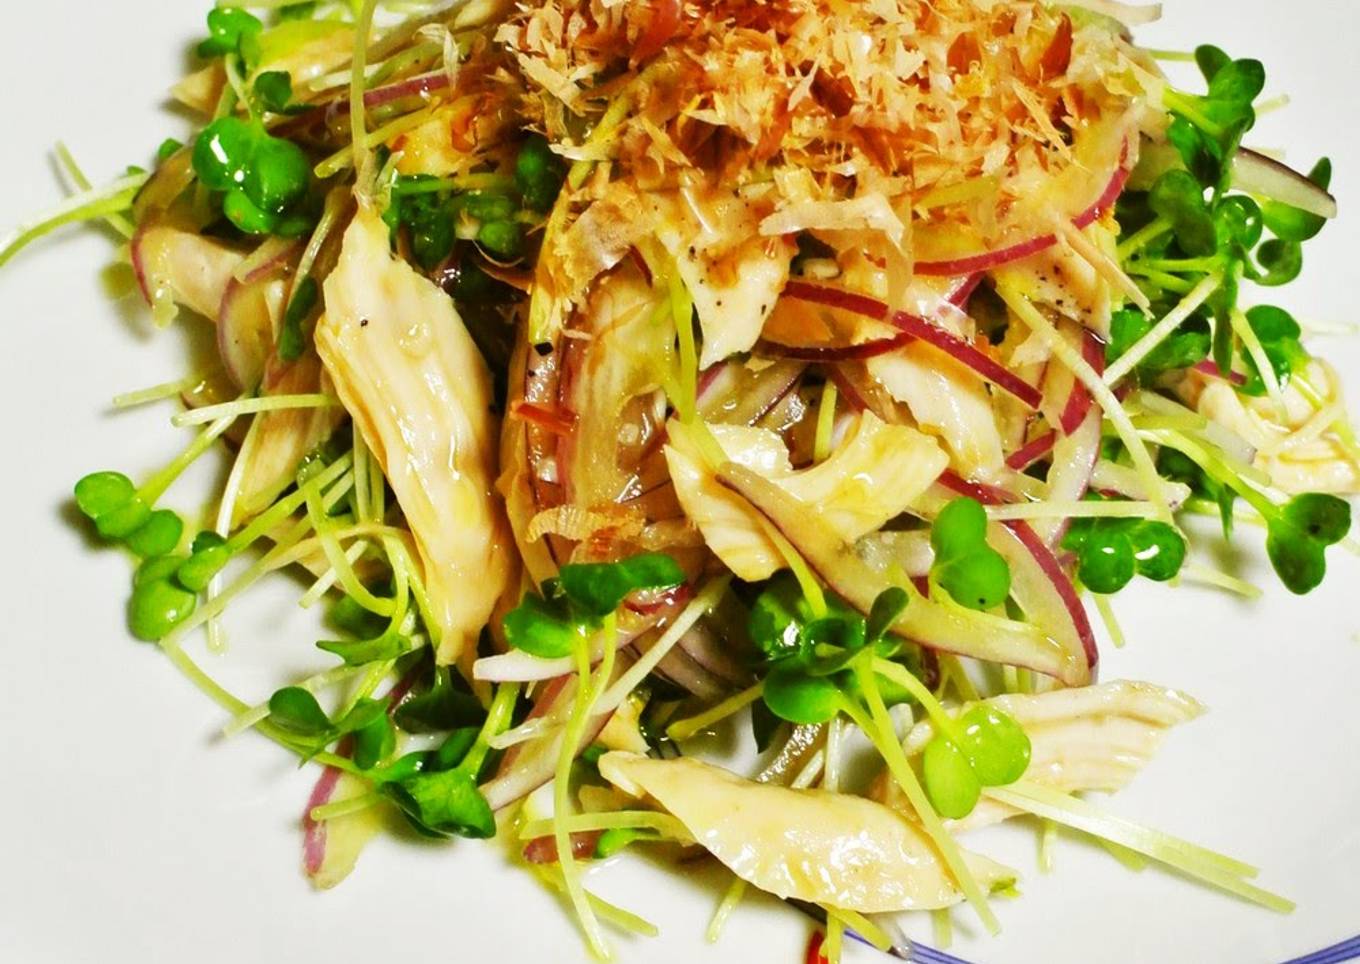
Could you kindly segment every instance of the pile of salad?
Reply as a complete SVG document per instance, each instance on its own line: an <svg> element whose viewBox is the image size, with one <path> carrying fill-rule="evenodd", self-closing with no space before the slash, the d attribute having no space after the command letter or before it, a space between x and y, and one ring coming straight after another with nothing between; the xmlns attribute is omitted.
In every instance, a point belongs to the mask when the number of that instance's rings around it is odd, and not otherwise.
<svg viewBox="0 0 1360 964"><path fill-rule="evenodd" d="M1124 861L1150 860L1276 912L1293 905L1252 883L1253 867L1111 815L1083 795L1122 789L1154 755L1166 731L1202 712L1193 697L1149 682L1099 680L1093 612L1122 643L1110 601L1133 581L1204 583L1247 596L1262 591L1196 555L1184 524L1195 514L1219 518L1225 536L1265 550L1285 589L1303 595L1323 581L1329 550L1348 545L1360 457L1335 370L1305 347L1300 323L1266 298L1300 274L1303 247L1336 213L1325 158L1305 175L1243 145L1266 101L1263 65L1208 46L1183 54L1140 50L1129 32L1157 11L1103 0L777 0L463 0L451 3L319 2L212 8L195 69L173 91L202 126L102 188L59 149L79 193L0 243L0 263L55 227L97 219L118 235L156 324L215 325L218 357L172 382L120 397L123 406L176 398L195 437L172 463L141 478L100 470L78 481L74 500L99 536L134 559L127 622L228 713L227 732L254 731L323 768L303 821L303 865L318 887L339 883L392 811L428 837L495 838L567 903L592 953L608 958L611 930L654 934L646 919L591 892L591 870L629 850L712 858L732 873L711 937L750 887L779 896L826 922L818 953L835 962L848 934L902 954L898 912L932 911L942 941L958 904L995 933L991 896L1013 889L1020 874L968 848L973 829L1027 815L1098 838ZM302 606L324 605L333 638L314 643L316 673L269 694L228 693L210 672L230 651L222 616L251 587L284 569L306 574ZM189 520L164 504L174 481L211 451L232 461L212 518ZM739 726L758 754L741 773L707 761L692 739L719 726ZM1181 90L1161 72L1160 61L1194 61L1204 82ZM877 776L854 779L850 742L873 746Z"/></svg>

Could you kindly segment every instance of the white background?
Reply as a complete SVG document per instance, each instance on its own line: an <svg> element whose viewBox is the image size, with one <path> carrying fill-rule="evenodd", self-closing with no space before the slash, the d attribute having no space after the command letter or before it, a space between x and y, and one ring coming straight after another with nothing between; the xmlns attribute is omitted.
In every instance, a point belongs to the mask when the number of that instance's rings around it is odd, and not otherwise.
<svg viewBox="0 0 1360 964"><path fill-rule="evenodd" d="M0 400L6 417L0 473L7 550L0 557L0 719L5 720L0 800L0 961L33 964L149 962L572 961L585 956L558 903L488 845L379 842L337 892L314 896L300 873L297 821L314 775L251 735L226 743L215 736L224 719L152 650L128 639L121 626L130 570L124 557L88 544L65 502L73 481L99 467L144 473L188 438L168 425L170 406L113 416L107 402L116 393L177 377L185 371L183 332L153 333L135 299L111 302L99 279L113 249L96 230L41 244L0 273ZM1272 585L1267 602L1249 605L1208 593L1140 585L1117 600L1131 647L1107 654L1103 672L1184 687L1212 707L1210 715L1172 735L1164 753L1113 809L1263 866L1261 883L1301 902L1294 916L1275 917L1153 869L1135 877L1097 850L1065 837L1053 876L1037 874L1031 833L984 841L1025 873L1023 900L997 903L1006 930L998 940L972 940L969 914L960 911L956 952L983 962L1277 962L1360 931L1360 776L1355 681L1360 678L1357 560L1337 555L1328 585L1304 602ZM199 35L206 2L57 0L22 6L10 1L0 41L0 87L6 100L0 170L0 226L7 227L60 197L49 148L64 138L97 182L145 162L165 135L187 132L157 101L185 64L184 42ZM1147 45L1185 48L1206 40L1267 62L1270 93L1291 93L1294 106L1264 120L1252 142L1285 149L1298 167L1331 153L1343 218L1308 248L1308 270L1283 301L1305 318L1354 321L1360 224L1360 142L1354 78L1360 7L1338 0L1170 1L1166 22L1142 34ZM808 931L798 914L758 898L742 904L716 949L701 942L714 894L704 882L626 861L600 878L602 891L662 925L662 940L615 942L624 961L797 962ZM208 666L257 699L271 689L266 675L243 665L272 657L293 671L311 663L309 619L294 612L291 585L258 596L232 619L233 656ZM1341 362L1360 391L1360 355L1354 342L1327 338L1314 347ZM202 507L211 469L173 490L169 502L190 513ZM1241 551L1260 553L1248 534Z"/></svg>

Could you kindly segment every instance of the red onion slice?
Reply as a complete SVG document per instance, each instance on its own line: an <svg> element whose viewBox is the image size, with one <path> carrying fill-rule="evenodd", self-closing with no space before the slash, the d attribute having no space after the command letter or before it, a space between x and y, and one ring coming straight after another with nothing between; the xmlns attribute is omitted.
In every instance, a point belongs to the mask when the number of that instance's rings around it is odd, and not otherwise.
<svg viewBox="0 0 1360 964"><path fill-rule="evenodd" d="M1003 523L1018 539L1051 583L1058 594L1085 653L1089 665L1094 671L1099 659L1098 649L1088 616L1073 584L1055 555L1026 522L1013 520ZM1008 492L962 479L951 472L946 472L939 480L941 484L959 494L971 497L984 504L996 505L1016 501Z"/></svg>
<svg viewBox="0 0 1360 964"><path fill-rule="evenodd" d="M1335 197L1300 173L1276 160L1258 152L1242 147L1233 160L1231 170L1232 188L1283 203L1326 219L1335 219L1339 213Z"/></svg>
<svg viewBox="0 0 1360 964"><path fill-rule="evenodd" d="M1042 402L1041 392L970 343L920 317L903 312L892 312L886 304L871 297L841 289L811 284L801 281L791 281L785 288L784 294L795 299L853 312L872 319L890 324L912 338L923 341L943 351L984 378L1011 394L1030 408L1037 410Z"/></svg>
<svg viewBox="0 0 1360 964"><path fill-rule="evenodd" d="M1057 234L1046 234L1001 249L950 260L917 262L913 268L917 274L927 276L947 276L968 275L992 270L1037 254L1058 244ZM1114 205L1127 183L1130 173L1126 164L1129 149L1126 141L1117 167L1104 191L1094 204L1073 219L1072 224L1080 230L1092 224Z"/></svg>

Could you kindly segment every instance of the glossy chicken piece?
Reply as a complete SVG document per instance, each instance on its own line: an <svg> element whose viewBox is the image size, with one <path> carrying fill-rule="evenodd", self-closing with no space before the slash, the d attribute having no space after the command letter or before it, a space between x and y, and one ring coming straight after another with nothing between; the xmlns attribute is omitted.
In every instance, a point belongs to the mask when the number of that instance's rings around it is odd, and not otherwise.
<svg viewBox="0 0 1360 964"><path fill-rule="evenodd" d="M930 841L916 824L883 805L864 798L818 790L796 790L748 781L717 767L687 758L660 760L613 751L600 759L599 770L608 781L629 793L648 796L681 821L696 840L741 879L776 896L868 913L942 908L958 903L962 896ZM964 854L970 870L985 890L1014 881L1016 873L981 856Z"/></svg>
<svg viewBox="0 0 1360 964"><path fill-rule="evenodd" d="M869 373L897 400L905 403L922 429L940 438L949 449L955 469L966 478L987 479L996 477L1005 466L1002 442L986 385L979 376L929 345L917 341L896 352L873 359L868 364Z"/></svg>
<svg viewBox="0 0 1360 964"><path fill-rule="evenodd" d="M1344 402L1337 373L1324 363L1314 361L1305 376L1321 397L1322 409L1316 408L1292 383L1284 388L1285 412L1280 412L1270 398L1242 396L1230 383L1220 379L1207 379L1194 402L1199 413L1240 436L1257 450L1255 466L1268 474L1273 485L1288 493L1321 492L1348 495L1360 492L1360 462L1340 442L1330 427L1339 419L1345 419Z"/></svg>
<svg viewBox="0 0 1360 964"><path fill-rule="evenodd" d="M799 500L818 507L825 522L844 542L851 543L877 529L912 505L947 467L948 459L932 438L904 426L890 426L867 411L859 416L840 448L822 463L796 473L790 465L788 453L778 435L767 430L737 426L715 425L708 427L728 458L768 478ZM700 528L709 547L741 578L752 582L767 578L785 563L744 500L719 483L701 455L688 429L672 424L666 454L680 502L690 520Z"/></svg>
<svg viewBox="0 0 1360 964"><path fill-rule="evenodd" d="M1142 682L1120 681L1078 689L1060 690L1039 694L1010 694L985 701L1009 714L1023 727L1031 742L1031 761L1024 780L1068 793L1087 791L1115 792L1127 786L1155 755L1168 728L1200 716L1204 707L1184 693ZM1020 813L1004 804L984 799L969 816L953 825L962 830L999 823ZM908 814L911 807L885 773L876 784L874 796ZM934 735L934 727L926 720L916 725L907 736L906 747L909 754L920 753Z"/></svg>
<svg viewBox="0 0 1360 964"><path fill-rule="evenodd" d="M496 419L492 412L492 388L486 365L446 294L390 253L387 228L372 209L362 207L345 235L340 261L324 285L327 312L315 330L318 350L340 397L366 442L379 460L417 542L440 642L437 658L449 664L472 647L513 574L511 541L502 506L492 487L496 469Z"/></svg>

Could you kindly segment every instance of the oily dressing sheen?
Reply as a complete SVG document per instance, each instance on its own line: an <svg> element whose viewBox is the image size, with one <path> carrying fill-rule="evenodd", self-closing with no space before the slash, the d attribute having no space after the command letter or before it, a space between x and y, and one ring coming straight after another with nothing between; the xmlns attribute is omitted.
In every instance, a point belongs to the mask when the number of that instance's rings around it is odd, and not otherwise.
<svg viewBox="0 0 1360 964"><path fill-rule="evenodd" d="M450 300L437 286L391 255L387 228L373 210L362 206L346 234L339 264L324 286L327 312L316 328L317 347L341 399L370 449L375 453L407 519L422 559L430 603L441 637L438 656L443 663L455 662L486 624L512 573L509 532L494 487L497 421L492 412L492 388L488 369Z"/></svg>
<svg viewBox="0 0 1360 964"><path fill-rule="evenodd" d="M879 913L948 907L958 902L962 896L926 834L916 824L879 803L859 797L819 790L798 790L747 781L723 769L688 758L658 760L616 751L600 758L600 774L625 791L649 796L683 823L697 841L740 878L772 894L865 913ZM970 870L985 889L1013 880L1016 873L981 856L964 854Z"/></svg>

